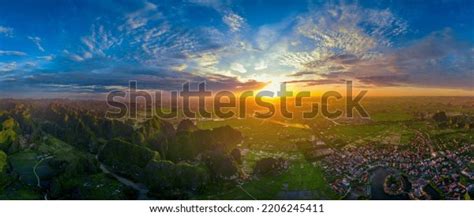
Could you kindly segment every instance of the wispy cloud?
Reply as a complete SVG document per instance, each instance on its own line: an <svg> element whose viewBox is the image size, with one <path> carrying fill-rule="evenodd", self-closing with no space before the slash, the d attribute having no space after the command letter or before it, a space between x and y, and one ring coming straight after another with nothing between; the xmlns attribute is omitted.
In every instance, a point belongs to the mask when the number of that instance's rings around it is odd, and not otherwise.
<svg viewBox="0 0 474 216"><path fill-rule="evenodd" d="M121 43L121 41L118 37L114 36L112 32L107 30L103 25L97 25L93 24L91 28L91 32L90 35L82 37L81 41L85 48L81 55L82 59L88 59L93 57L94 54L100 57L106 57L107 50Z"/></svg>
<svg viewBox="0 0 474 216"><path fill-rule="evenodd" d="M343 65L340 70L327 73L321 73L310 71L302 71L289 75L292 77L312 77L317 80L318 77L323 80L332 80L336 82L343 80L353 80L369 86L383 87L384 86L402 86L435 87L473 89L472 83L474 82L474 52L472 43L460 42L454 38L450 30L449 29L442 31L433 33L415 42L410 46L386 52L379 56L372 59L356 59L338 56L328 59L329 64L333 64Z"/></svg>
<svg viewBox="0 0 474 216"><path fill-rule="evenodd" d="M13 28L10 27L0 26L0 36L12 37L13 35Z"/></svg>
<svg viewBox="0 0 474 216"><path fill-rule="evenodd" d="M344 83L344 80L328 79L305 79L303 80L295 80L287 81L284 83L291 84L303 84L306 86L326 85L335 84L340 84Z"/></svg>
<svg viewBox="0 0 474 216"><path fill-rule="evenodd" d="M5 62L0 62L0 72L10 72L16 69L17 67L17 63L15 62L3 63Z"/></svg>
<svg viewBox="0 0 474 216"><path fill-rule="evenodd" d="M238 72L242 73L246 73L247 71L247 70L242 64L234 62L234 64L233 62L230 66L230 70L231 69Z"/></svg>
<svg viewBox="0 0 474 216"><path fill-rule="evenodd" d="M151 20L157 19L163 16L162 15L158 10L157 12L157 5L154 4L147 1L145 1L143 7L137 10L130 13L126 14L125 19L126 20L124 24L120 26L119 27L120 31L124 29L128 31L132 31L138 28L145 26Z"/></svg>
<svg viewBox="0 0 474 216"><path fill-rule="evenodd" d="M402 34L407 31L407 25L405 21L397 17L388 9L383 10L369 9L363 8L355 4L348 5L342 4L341 5L327 4L323 9L312 11L306 15L300 16L298 22L296 29L297 34L313 41L315 48L309 52L290 52L282 58L282 63L292 65L297 67L319 71L325 73L329 67L336 66L338 62L333 59L342 56L349 57L354 61L361 59L368 59L376 57L383 49L392 46L391 38Z"/></svg>
<svg viewBox="0 0 474 216"><path fill-rule="evenodd" d="M24 52L18 51L4 50L0 50L0 56L25 56L28 55Z"/></svg>
<svg viewBox="0 0 474 216"><path fill-rule="evenodd" d="M208 0L189 0L191 3L203 6L212 8L222 15L222 22L228 27L231 32L238 32L243 28L246 26L246 22L245 18L240 15L233 10L232 9L232 2L230 1Z"/></svg>
<svg viewBox="0 0 474 216"><path fill-rule="evenodd" d="M40 37L34 36L28 36L28 39L32 41L36 46L38 49L39 50L43 52L46 50L42 47L41 42L42 41Z"/></svg>
<svg viewBox="0 0 474 216"><path fill-rule="evenodd" d="M36 58L47 61L52 61L54 59L54 55L48 55L44 56L39 56Z"/></svg>
<svg viewBox="0 0 474 216"><path fill-rule="evenodd" d="M268 68L268 66L264 60L260 60L259 62L255 64L254 70L259 71L259 70L263 70Z"/></svg>
<svg viewBox="0 0 474 216"><path fill-rule="evenodd" d="M240 31L243 26L244 26L245 22L244 18L235 13L231 12L227 12L227 14L223 16L223 22L229 27L232 32L236 32Z"/></svg>

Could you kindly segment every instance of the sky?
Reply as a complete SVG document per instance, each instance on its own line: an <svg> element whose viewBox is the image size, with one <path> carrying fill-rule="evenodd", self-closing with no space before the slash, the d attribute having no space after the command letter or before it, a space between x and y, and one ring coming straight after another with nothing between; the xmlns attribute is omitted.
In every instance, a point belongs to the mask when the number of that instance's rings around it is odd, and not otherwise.
<svg viewBox="0 0 474 216"><path fill-rule="evenodd" d="M177 90L185 82L207 82L208 89L240 91L260 89L275 90L282 82L296 89L327 89L343 87L346 80L351 80L356 88L367 89L374 95L474 95L474 0L446 0L348 1L260 0L244 1L190 0L99 0L54 0L34 1L18 0L12 1L0 0L0 97L59 97L76 96L91 97L126 88L130 80L137 80L139 88L151 90Z"/></svg>

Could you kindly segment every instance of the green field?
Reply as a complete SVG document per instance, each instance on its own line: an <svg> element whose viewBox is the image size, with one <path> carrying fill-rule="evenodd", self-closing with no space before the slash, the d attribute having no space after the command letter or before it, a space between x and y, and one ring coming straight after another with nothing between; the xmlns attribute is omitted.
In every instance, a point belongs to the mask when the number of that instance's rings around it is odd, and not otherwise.
<svg viewBox="0 0 474 216"><path fill-rule="evenodd" d="M24 183L31 186L37 186L38 182L36 175L41 179L46 178L53 175L53 170L45 163L39 159L39 155L35 152L31 151L26 151L18 153L9 156L9 160L12 166L13 171L19 175L19 179Z"/></svg>
<svg viewBox="0 0 474 216"><path fill-rule="evenodd" d="M44 199L43 195L39 190L34 187L30 186L26 186L18 182L15 183L10 185L6 188L0 193L0 200L39 200Z"/></svg>
<svg viewBox="0 0 474 216"><path fill-rule="evenodd" d="M425 122L407 121L395 122L385 121L383 122L374 122L365 124L349 125L337 125L329 129L325 133L328 138L333 140L338 139L343 140L346 144L363 145L374 143L397 145L407 145L414 137L417 130L425 131L429 129L430 125Z"/></svg>
<svg viewBox="0 0 474 216"><path fill-rule="evenodd" d="M296 150L296 142L302 139L311 139L312 132L309 128L305 128L303 124L294 124L282 122L278 122L269 120L249 119L228 119L230 120L218 121L198 121L197 126L202 129L208 129L228 125L242 132L244 137L243 146L256 150L275 151L291 152Z"/></svg>
<svg viewBox="0 0 474 216"><path fill-rule="evenodd" d="M199 199L220 199L229 200L242 199L246 200L253 199L263 200L268 199L280 199L285 198L285 193L305 193L312 194L307 198L316 199L339 199L338 195L333 191L325 180L323 170L318 166L310 163L304 160L301 154L287 154L286 159L290 161L290 165L288 169L279 175L275 176L267 176L260 178L247 181L237 186L231 186L227 185L228 189L222 190L223 185L212 186L207 190L205 194L197 197ZM261 152L245 154L244 160L244 164L247 174L251 174L250 168L253 168L254 162L262 157L271 156L284 156L271 153L262 154Z"/></svg>

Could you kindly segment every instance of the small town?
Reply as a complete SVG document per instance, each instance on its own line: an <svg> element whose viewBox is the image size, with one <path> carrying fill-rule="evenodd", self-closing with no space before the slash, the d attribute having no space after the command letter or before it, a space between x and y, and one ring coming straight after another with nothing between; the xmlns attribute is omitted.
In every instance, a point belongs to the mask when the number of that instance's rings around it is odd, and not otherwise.
<svg viewBox="0 0 474 216"><path fill-rule="evenodd" d="M374 191L374 183L377 173L375 170L382 169L387 173L383 178L384 182L384 193L394 195L391 197L380 196L379 199L388 199L392 198L396 199L396 195L400 195L399 199L441 199L441 198L454 200L463 199L465 192L473 190L474 185L466 185L461 180L463 177L473 181L473 174L467 166L474 163L467 153L472 152L474 145L463 145L455 150L435 151L429 140L420 133L418 133L416 138L411 144L410 148L399 148L396 146L386 146L382 148L378 148L374 145L358 147L347 147L341 150L333 150L321 160L327 175L333 178L331 185L334 190L338 193L344 195L348 198L367 198L378 199L372 196L378 193ZM403 175L405 183L397 185L402 188L396 193L389 193L396 188L389 189L394 185L386 185L388 177L393 175Z"/></svg>

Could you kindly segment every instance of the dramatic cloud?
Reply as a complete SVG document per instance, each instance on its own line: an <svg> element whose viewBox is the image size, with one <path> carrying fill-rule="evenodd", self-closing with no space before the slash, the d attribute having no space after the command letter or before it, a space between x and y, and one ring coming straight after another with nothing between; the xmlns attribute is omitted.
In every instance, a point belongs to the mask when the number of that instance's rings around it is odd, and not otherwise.
<svg viewBox="0 0 474 216"><path fill-rule="evenodd" d="M289 76L295 77L299 77L307 75L314 76L318 75L328 79L337 80L356 80L368 85L377 86L407 86L442 87L472 89L472 84L474 80L474 59L473 44L462 43L455 40L449 30L446 30L441 32L437 32L415 42L410 46L385 53L376 58L356 61L352 58L338 56L326 60L330 63L344 65L340 69L345 68L341 71L323 74L305 71L295 73Z"/></svg>
<svg viewBox="0 0 474 216"><path fill-rule="evenodd" d="M290 52L281 58L282 63L308 70L319 71L321 74L327 72L330 67L339 66L352 62L360 60L372 59L376 57L386 48L392 46L390 38L401 35L407 31L407 26L406 22L398 18L388 9L384 10L364 9L357 5L334 5L328 4L322 10L314 11L300 17L296 29L298 34L312 41L314 48L308 52Z"/></svg>
<svg viewBox="0 0 474 216"><path fill-rule="evenodd" d="M76 91L83 90L95 92L107 92L111 90L117 90L127 88L130 80L137 80L140 88L144 89L167 90L165 91L181 89L184 83L189 82L193 85L197 85L197 83L206 82L208 90L243 90L250 89L261 88L266 84L253 80L241 81L236 78L218 74L209 74L206 76L201 76L186 72L178 73L171 71L166 71L159 68L115 68L96 71L95 76L84 76L83 71L57 73L44 72L33 74L20 81L15 81L19 84L30 86L32 88L38 88L46 86L55 91L65 91L72 86ZM14 69L14 65L10 65L11 68ZM69 79L64 79L65 75Z"/></svg>
<svg viewBox="0 0 474 216"><path fill-rule="evenodd" d="M287 7L282 8L272 1L264 1L253 4L243 2L208 0L166 1L139 0L135 1L73 3L67 1L54 10L31 13L16 5L7 3L0 10L2 17L0 28L0 85L4 91L22 90L51 91L82 93L104 92L127 87L129 80L137 80L143 88L168 90L176 88L186 81L205 81L215 89L233 89L260 88L267 84L290 83L295 86L338 85L352 79L356 85L371 87L414 87L472 89L473 77L474 48L472 36L473 24L467 21L460 24L458 20L470 20L473 4L466 3L465 8L454 8L460 13L447 13L450 3L425 3L430 7L420 7L415 4L397 3L385 1L372 5L338 2L287 2ZM11 15L7 11L22 11ZM406 12L403 7L413 8ZM49 14L42 17L36 14Z"/></svg>
<svg viewBox="0 0 474 216"><path fill-rule="evenodd" d="M341 84L345 82L345 80L341 80L325 79L315 79L313 80L297 80L287 81L284 83L290 84L301 83L305 84L305 86L325 85L334 84Z"/></svg>

